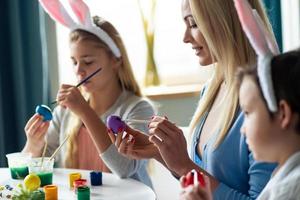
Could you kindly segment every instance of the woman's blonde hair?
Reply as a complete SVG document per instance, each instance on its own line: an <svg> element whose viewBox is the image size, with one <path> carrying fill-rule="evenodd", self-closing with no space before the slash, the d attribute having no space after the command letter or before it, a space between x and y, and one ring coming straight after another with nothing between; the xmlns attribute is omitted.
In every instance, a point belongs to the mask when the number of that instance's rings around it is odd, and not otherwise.
<svg viewBox="0 0 300 200"><path fill-rule="evenodd" d="M208 48L215 64L215 71L212 78L209 82L206 89L205 94L199 103L190 125L191 130L194 130L202 116L210 109L215 99L219 89L222 83L225 82L225 96L222 102L220 115L215 127L215 131L219 131L219 134L215 143L215 147L219 146L225 137L233 122L238 109L238 90L235 81L235 74L238 67L248 67L256 63L256 55L242 29L234 4L233 0L189 0L193 16L198 27L202 33L208 46ZM254 10L256 9L268 31L272 32L271 27L263 7L259 0L248 0Z"/></svg>
<svg viewBox="0 0 300 200"><path fill-rule="evenodd" d="M115 42L121 53L121 65L118 71L117 76L119 80L120 86L124 89L133 93L138 96L142 96L141 91L136 80L135 80L134 76L124 44L118 32L112 24L100 17L96 16L93 18L94 24L102 28L113 40ZM69 121L69 125L66 135L70 134L70 137L68 141L65 162L64 160L65 167L72 168L77 168L78 164L76 157L77 150L76 137L82 124L81 120L76 116L72 114ZM70 33L70 43L72 43L81 40L88 40L93 41L102 48L106 49L108 53L112 56L114 56L112 52L106 44L98 37L93 34L83 30L78 29ZM87 94L83 94L86 99L88 99Z"/></svg>

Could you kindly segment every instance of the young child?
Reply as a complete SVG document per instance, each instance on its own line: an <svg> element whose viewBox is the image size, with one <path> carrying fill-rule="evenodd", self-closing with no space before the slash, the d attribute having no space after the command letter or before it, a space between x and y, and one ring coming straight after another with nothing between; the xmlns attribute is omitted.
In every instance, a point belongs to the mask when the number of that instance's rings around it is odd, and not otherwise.
<svg viewBox="0 0 300 200"><path fill-rule="evenodd" d="M253 152L255 159L270 162L278 162L278 167L274 172L272 178L257 199L300 199L300 92L300 50L292 51L278 56L279 51L272 37L270 37L262 26L259 18L255 11L252 10L247 0L234 0L235 4L242 26L258 56L257 68L240 73L240 90L239 95L241 107L245 114L245 117L241 132L246 136L249 147Z"/></svg>
<svg viewBox="0 0 300 200"><path fill-rule="evenodd" d="M246 140L256 160L267 162L277 162L278 166L274 172L272 177L258 198L259 200L292 199L300 199L300 106L300 50L288 52L272 58L271 65L272 80L277 107L277 112L271 112L263 95L259 81L256 68L252 68L247 70L240 70L239 77L240 88L239 92L240 104L245 116L241 131L246 136ZM181 193L181 199L203 199L207 200L211 199L208 189L198 186L190 186Z"/></svg>
<svg viewBox="0 0 300 200"><path fill-rule="evenodd" d="M125 47L119 34L112 24L99 17L90 18L89 9L82 0L70 0L69 2L78 22L74 21L58 0L39 0L43 7L54 20L64 25L71 30L70 35L70 42L71 58L75 75L79 82L94 72L101 66L102 70L78 88L75 86L63 84L58 92L57 101L59 105L54 110L53 115L53 119L50 123L43 121L42 116L35 114L27 123L25 129L27 141L23 151L32 153L33 157L38 157L42 155L43 148L47 140L47 147L46 156L51 156L58 146L63 142L67 135L69 136L67 143L60 151L58 155L55 159L59 167L93 170L108 172L112 172L122 178L132 178L141 181L151 187L151 181L146 169L147 165L147 160L140 160L130 159L121 155L109 137L105 123L108 116L113 115L117 115L124 119L150 119L154 112L152 105L145 99L141 97L141 91L134 77ZM148 132L147 124L130 124L134 127L142 131Z"/></svg>
<svg viewBox="0 0 300 200"><path fill-rule="evenodd" d="M240 105L245 114L245 118L242 128L242 133L246 136L246 140L253 153L256 160L270 162L277 162L278 166L269 182L258 198L259 199L300 199L300 107L300 51L298 50L279 55L274 57L271 62L271 68L272 80L277 107L277 112L271 112L268 108L262 92L257 74L255 69L240 72Z"/></svg>

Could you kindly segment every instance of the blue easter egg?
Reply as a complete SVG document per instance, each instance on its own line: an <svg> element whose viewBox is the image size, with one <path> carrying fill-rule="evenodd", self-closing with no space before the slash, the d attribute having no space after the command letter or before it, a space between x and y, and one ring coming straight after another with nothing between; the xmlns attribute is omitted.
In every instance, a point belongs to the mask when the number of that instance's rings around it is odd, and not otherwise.
<svg viewBox="0 0 300 200"><path fill-rule="evenodd" d="M37 113L42 116L43 116L44 120L43 118L43 121L48 121L52 120L53 117L51 109L48 106L44 105L38 105L35 110L36 112Z"/></svg>

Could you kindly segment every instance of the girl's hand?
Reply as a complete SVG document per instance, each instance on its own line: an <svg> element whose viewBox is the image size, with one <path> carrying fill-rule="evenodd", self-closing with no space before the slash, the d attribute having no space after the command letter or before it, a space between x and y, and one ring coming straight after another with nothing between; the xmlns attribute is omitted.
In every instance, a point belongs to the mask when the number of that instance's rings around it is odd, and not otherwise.
<svg viewBox="0 0 300 200"><path fill-rule="evenodd" d="M128 126L126 126L125 131L124 133L121 129L120 131L115 137L114 133L110 130L108 130L108 133L112 141L118 149L119 152L125 156L134 159L144 159L155 158L160 155L158 150L153 143L149 142L148 137L148 136L141 132L137 130L133 129Z"/></svg>
<svg viewBox="0 0 300 200"><path fill-rule="evenodd" d="M63 84L62 84L58 92L57 97L58 104L69 109L75 114L79 116L83 115L84 114L86 109L89 108L90 108L87 102L84 98L79 90L79 89L74 86Z"/></svg>
<svg viewBox="0 0 300 200"><path fill-rule="evenodd" d="M185 188L184 187L182 191L180 194L180 200L212 200L212 193L210 187L210 182L208 177L206 176L204 176L205 184L205 186L200 186L199 184L193 185L191 185ZM184 186L184 182L186 178L187 177L183 176L180 178L180 182L182 187Z"/></svg>
<svg viewBox="0 0 300 200"><path fill-rule="evenodd" d="M41 115L37 114L36 114L32 116L27 123L24 129L26 134L27 140L24 150L25 151L33 154L33 156L38 156L40 155L42 150L45 143L45 136L50 124L50 122L48 121L43 122L43 118Z"/></svg>
<svg viewBox="0 0 300 200"><path fill-rule="evenodd" d="M180 176L184 174L193 169L195 164L190 160L187 150L187 145L186 140L183 133L181 129L178 128L175 124L171 122L165 117L155 116L152 120L149 125L149 131L150 135L149 140L158 148L162 158L169 169L174 173Z"/></svg>

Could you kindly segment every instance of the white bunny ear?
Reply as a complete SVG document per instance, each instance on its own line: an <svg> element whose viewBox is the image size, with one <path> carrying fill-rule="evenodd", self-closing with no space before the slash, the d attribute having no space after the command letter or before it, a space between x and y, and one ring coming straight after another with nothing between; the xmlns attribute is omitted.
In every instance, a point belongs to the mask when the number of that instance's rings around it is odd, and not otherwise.
<svg viewBox="0 0 300 200"><path fill-rule="evenodd" d="M260 27L261 31L262 29L264 34L269 48L273 54L273 55L277 55L280 54L280 51L276 40L274 34L272 34L267 30L266 25L265 27L261 18L255 9L254 11L253 9L253 13L255 18L257 22Z"/></svg>
<svg viewBox="0 0 300 200"><path fill-rule="evenodd" d="M67 12L63 5L57 0L39 0L40 3L46 12L56 21L67 27L72 29L72 28L76 27L76 23L74 21Z"/></svg>
<svg viewBox="0 0 300 200"><path fill-rule="evenodd" d="M242 27L250 42L254 49L258 55L263 55L271 53L264 34L264 30L262 30L253 14L252 9L247 0L234 0L235 6L241 23Z"/></svg>
<svg viewBox="0 0 300 200"><path fill-rule="evenodd" d="M87 5L81 0L69 0L69 2L73 11L75 14L80 23L85 26L91 26L92 24L91 18L90 11Z"/></svg>
<svg viewBox="0 0 300 200"><path fill-rule="evenodd" d="M81 29L89 32L92 33L98 37L105 43L106 43L113 53L117 58L121 57L121 53L120 50L116 44L113 40L104 30L97 26L94 26L91 18L89 9L87 5L81 0L69 0L69 2L74 13L78 19L79 23L78 25L70 16L64 7L59 1L60 0L39 0L41 5L45 10L55 21L59 22L72 30Z"/></svg>
<svg viewBox="0 0 300 200"><path fill-rule="evenodd" d="M121 57L121 53L115 42L113 40L103 29L97 26L94 26L92 20L90 13L89 7L81 0L69 0L70 5L77 18L81 24L81 26L85 28L85 29L99 37L104 43L106 43L116 57Z"/></svg>
<svg viewBox="0 0 300 200"><path fill-rule="evenodd" d="M258 56L258 64L257 68L260 86L262 90L263 95L267 103L268 108L271 112L275 112L278 110L273 85L271 74L271 60L274 55L279 53L278 47L275 41L274 37L270 36L270 35L264 26L261 19L256 11L252 11L252 9L247 0L234 0L236 9L242 26L244 31L248 38L252 46L256 52Z"/></svg>

